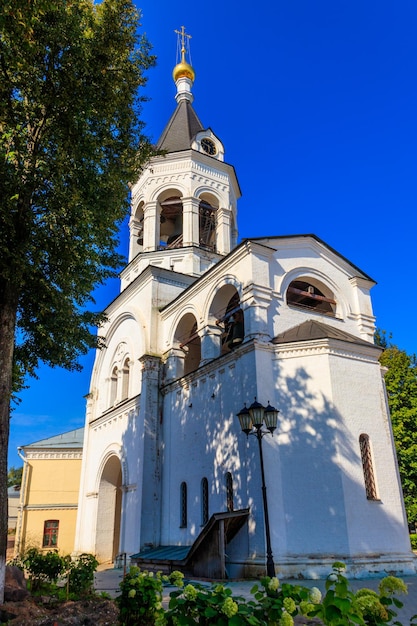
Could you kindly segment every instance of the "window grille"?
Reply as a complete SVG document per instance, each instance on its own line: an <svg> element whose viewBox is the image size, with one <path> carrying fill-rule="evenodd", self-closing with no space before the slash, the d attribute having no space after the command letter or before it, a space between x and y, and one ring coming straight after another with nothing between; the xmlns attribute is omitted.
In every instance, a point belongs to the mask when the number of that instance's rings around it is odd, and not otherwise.
<svg viewBox="0 0 417 626"><path fill-rule="evenodd" d="M231 513L234 509L233 494L233 481L232 476L230 472L227 472L225 476L226 488L226 501L227 511Z"/></svg>
<svg viewBox="0 0 417 626"><path fill-rule="evenodd" d="M180 489L180 527L183 528L187 527L187 486L186 482L182 482Z"/></svg>
<svg viewBox="0 0 417 626"><path fill-rule="evenodd" d="M362 433L359 438L359 442L365 483L366 495L369 500L374 500L378 499L374 474L373 467L370 443L368 435Z"/></svg>
<svg viewBox="0 0 417 626"><path fill-rule="evenodd" d="M209 499L208 482L207 478L204 477L201 482L201 509L202 525L204 525L208 522L209 516Z"/></svg>
<svg viewBox="0 0 417 626"><path fill-rule="evenodd" d="M54 548L57 547L58 540L59 520L48 520L44 522L43 540L42 547L50 547Z"/></svg>

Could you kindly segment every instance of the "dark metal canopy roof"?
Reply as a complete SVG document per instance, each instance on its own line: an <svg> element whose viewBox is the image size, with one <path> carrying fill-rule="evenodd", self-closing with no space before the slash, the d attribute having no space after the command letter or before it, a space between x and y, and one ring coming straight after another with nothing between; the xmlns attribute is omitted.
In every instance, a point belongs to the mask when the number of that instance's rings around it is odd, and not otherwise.
<svg viewBox="0 0 417 626"><path fill-rule="evenodd" d="M298 342L319 339L334 339L361 345L372 346L377 347L371 343L332 326L311 319L299 325L285 331L272 339L272 344L281 344L293 342Z"/></svg>
<svg viewBox="0 0 417 626"><path fill-rule="evenodd" d="M192 141L196 134L204 129L189 100L181 100L175 110L157 143L157 148L169 152L176 152L190 149Z"/></svg>

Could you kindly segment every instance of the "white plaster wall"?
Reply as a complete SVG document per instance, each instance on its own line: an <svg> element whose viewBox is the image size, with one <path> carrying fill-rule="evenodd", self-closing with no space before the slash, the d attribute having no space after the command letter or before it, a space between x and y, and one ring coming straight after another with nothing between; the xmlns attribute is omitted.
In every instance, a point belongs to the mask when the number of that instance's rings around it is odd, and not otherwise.
<svg viewBox="0 0 417 626"><path fill-rule="evenodd" d="M101 474L108 458L114 454L119 458L122 466L122 488L124 493L122 498L121 543L121 550L129 552L133 552L138 549L140 541L140 519L142 484L143 468L142 463L143 429L137 418L139 408L137 402L129 401L128 403L110 413L106 418L102 418L92 425L86 425L86 448L88 453L83 464L80 493L79 512L77 522L76 551L82 551L95 552L96 533L98 509L98 496Z"/></svg>
<svg viewBox="0 0 417 626"><path fill-rule="evenodd" d="M242 435L236 415L245 400L250 405L255 395L264 405L269 401L280 410L279 425L273 437L264 437L263 444L273 555L281 563L297 558L330 559L369 555L409 554L407 529L404 519L389 431L385 426L378 399L378 364L375 356L333 355L325 341L308 349L274 351L260 343L255 350L222 360L222 365L208 365L203 375L189 376L187 382L171 384L164 400L164 427L162 545L191 544L200 532L201 515L200 484L203 475L209 480L210 513L226 509L223 478L226 471L231 471L237 490L235 508L250 506L249 535L250 558L260 558L264 553L264 533L258 446L256 439ZM357 438L365 425L374 444L376 471L380 472L383 464L384 496L381 503L367 501ZM183 480L188 484L188 527L180 530L180 485ZM360 391L371 384L377 390L362 401ZM358 422L351 414L361 415Z"/></svg>
<svg viewBox="0 0 417 626"><path fill-rule="evenodd" d="M235 492L234 505L236 509L246 506L246 497L241 492L247 488L243 484L242 462L238 450L244 446L243 436L239 438L240 430L235 413L241 409L238 387L241 376L235 371L240 369L240 364L233 363L234 359L228 364L227 360L220 369L212 368L198 377L194 376L191 385L171 384L164 398L163 423L164 451L163 456L163 481L162 544L167 541L171 544L180 543L191 544L201 530L201 479L206 476L209 486L209 514L226 510L225 474L230 471L234 480ZM186 529L180 528L180 485L184 480L187 484L189 525Z"/></svg>
<svg viewBox="0 0 417 626"><path fill-rule="evenodd" d="M381 382L376 350L368 349L368 354L355 353L350 346L340 352L316 345L316 349L278 350L277 372L281 411L280 428L277 433L278 451L281 463L284 495L282 503L286 525L286 554L290 556L312 554L367 555L409 552L409 542L387 416L382 405ZM374 456L376 477L380 488L381 502L369 501L366 497L358 439L361 432L370 435ZM279 538L273 534L273 543L280 551ZM278 507L273 515L279 515Z"/></svg>
<svg viewBox="0 0 417 626"><path fill-rule="evenodd" d="M390 553L402 552L409 549L409 538L397 470L395 453L392 445L391 430L386 411L379 362L363 358L349 360L335 355L330 358L330 362L334 403L338 406L347 431L349 432L351 453L340 444L338 451L338 458L345 468L343 475L350 548L353 554L363 554L375 552ZM374 472L379 500L371 501L366 499L363 474L360 456L359 437L363 432L370 437Z"/></svg>

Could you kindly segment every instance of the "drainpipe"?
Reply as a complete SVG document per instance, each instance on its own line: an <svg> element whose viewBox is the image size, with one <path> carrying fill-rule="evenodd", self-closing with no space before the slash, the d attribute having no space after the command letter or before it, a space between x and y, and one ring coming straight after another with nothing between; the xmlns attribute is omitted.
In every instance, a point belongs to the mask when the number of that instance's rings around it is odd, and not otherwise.
<svg viewBox="0 0 417 626"><path fill-rule="evenodd" d="M19 507L18 523L16 531L16 535L14 555L16 556L20 553L20 549L23 520L23 516L25 499L26 484L27 480L28 468L28 461L26 457L22 454L23 448L18 446L17 451L19 456L23 462L23 467L20 498Z"/></svg>

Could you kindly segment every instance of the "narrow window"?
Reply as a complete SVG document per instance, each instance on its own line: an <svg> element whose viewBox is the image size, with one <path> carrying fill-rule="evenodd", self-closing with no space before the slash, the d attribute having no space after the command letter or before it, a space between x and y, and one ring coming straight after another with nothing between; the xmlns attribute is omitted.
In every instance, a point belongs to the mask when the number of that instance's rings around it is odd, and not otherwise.
<svg viewBox="0 0 417 626"><path fill-rule="evenodd" d="M130 362L128 358L127 358L124 363L122 373L122 394L121 399L124 400L128 398L129 396L129 384Z"/></svg>
<svg viewBox="0 0 417 626"><path fill-rule="evenodd" d="M187 527L187 486L186 482L182 482L180 489L180 527L183 528Z"/></svg>
<svg viewBox="0 0 417 626"><path fill-rule="evenodd" d="M209 516L209 503L208 484L208 480L204 477L201 482L201 511L202 525L204 525L208 522Z"/></svg>
<svg viewBox="0 0 417 626"><path fill-rule="evenodd" d="M118 376L117 367L114 367L114 368L111 375L110 384L110 407L114 406L116 402L117 396L117 386Z"/></svg>
<svg viewBox="0 0 417 626"><path fill-rule="evenodd" d="M43 540L42 547L49 547L53 548L57 547L58 539L59 520L48 520L44 522Z"/></svg>
<svg viewBox="0 0 417 626"><path fill-rule="evenodd" d="M227 511L231 513L234 509L233 494L233 481L232 476L230 472L225 473L226 493L226 503Z"/></svg>
<svg viewBox="0 0 417 626"><path fill-rule="evenodd" d="M378 499L373 468L372 458L369 437L365 434L360 434L359 441L364 477L366 493L367 499L372 500Z"/></svg>

